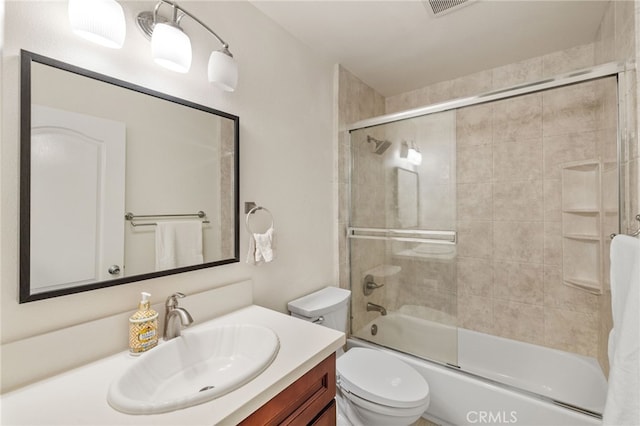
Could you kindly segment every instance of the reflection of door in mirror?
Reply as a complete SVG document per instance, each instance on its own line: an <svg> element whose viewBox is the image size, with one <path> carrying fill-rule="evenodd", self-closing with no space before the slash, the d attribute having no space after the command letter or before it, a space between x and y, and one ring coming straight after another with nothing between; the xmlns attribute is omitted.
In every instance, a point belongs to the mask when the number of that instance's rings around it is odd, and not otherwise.
<svg viewBox="0 0 640 426"><path fill-rule="evenodd" d="M124 222L122 213L124 209L125 151L125 123L44 106L32 105L31 194L31 288L34 293L75 286L118 277L124 261Z"/></svg>
<svg viewBox="0 0 640 426"><path fill-rule="evenodd" d="M396 185L396 196L397 216L398 228L403 229L418 228L418 223L419 203L418 176L417 172L412 171L401 168L396 168L397 176Z"/></svg>

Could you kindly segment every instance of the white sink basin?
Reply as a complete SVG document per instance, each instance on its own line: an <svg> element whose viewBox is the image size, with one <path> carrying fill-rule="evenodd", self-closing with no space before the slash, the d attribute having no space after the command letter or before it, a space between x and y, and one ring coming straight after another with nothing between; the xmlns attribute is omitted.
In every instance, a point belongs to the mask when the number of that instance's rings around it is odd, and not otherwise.
<svg viewBox="0 0 640 426"><path fill-rule="evenodd" d="M279 341L277 336L270 328L254 325L226 325L194 330L185 330L181 336L164 343L144 354L133 362L123 373L112 382L108 392L108 403L117 410L129 414L150 414L167 412L188 407L206 402L230 392L245 384L257 376L267 368L275 358L279 348Z"/></svg>

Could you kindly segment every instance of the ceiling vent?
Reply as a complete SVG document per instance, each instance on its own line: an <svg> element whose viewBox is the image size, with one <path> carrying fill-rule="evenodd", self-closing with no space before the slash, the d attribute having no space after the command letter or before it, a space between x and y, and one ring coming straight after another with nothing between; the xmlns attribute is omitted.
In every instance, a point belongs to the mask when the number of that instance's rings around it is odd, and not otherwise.
<svg viewBox="0 0 640 426"><path fill-rule="evenodd" d="M472 3L476 0L422 0L426 8L430 13L437 17L441 16L459 9Z"/></svg>

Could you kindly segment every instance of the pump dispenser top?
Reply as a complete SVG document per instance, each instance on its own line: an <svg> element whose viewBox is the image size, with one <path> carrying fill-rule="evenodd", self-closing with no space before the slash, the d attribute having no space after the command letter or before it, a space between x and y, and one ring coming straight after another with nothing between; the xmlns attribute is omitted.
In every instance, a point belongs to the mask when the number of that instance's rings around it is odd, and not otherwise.
<svg viewBox="0 0 640 426"><path fill-rule="evenodd" d="M150 293L145 292L141 292L141 300L139 304L139 310L143 310L144 311L149 310L150 304L149 299L151 295Z"/></svg>

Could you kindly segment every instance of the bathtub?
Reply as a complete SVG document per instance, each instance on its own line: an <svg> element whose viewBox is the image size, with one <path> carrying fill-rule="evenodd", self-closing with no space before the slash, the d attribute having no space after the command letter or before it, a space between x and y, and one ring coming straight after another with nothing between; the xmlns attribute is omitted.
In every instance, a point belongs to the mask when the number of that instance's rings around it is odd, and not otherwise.
<svg viewBox="0 0 640 426"><path fill-rule="evenodd" d="M380 317L356 332L347 342L347 347L367 347L391 353L414 367L430 383L431 401L429 408L423 417L438 424L450 425L498 424L535 425L600 425L601 421L597 413L602 413L606 396L607 383L598 362L594 359L566 352L459 328L396 311ZM443 361L442 363L428 361L409 354L418 354ZM375 324L378 332L373 336L370 329ZM401 348L402 353L388 348ZM439 321L448 322L445 317Z"/></svg>

